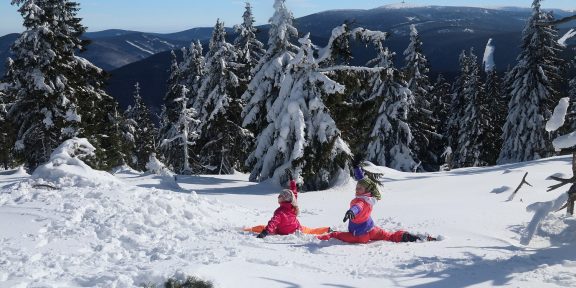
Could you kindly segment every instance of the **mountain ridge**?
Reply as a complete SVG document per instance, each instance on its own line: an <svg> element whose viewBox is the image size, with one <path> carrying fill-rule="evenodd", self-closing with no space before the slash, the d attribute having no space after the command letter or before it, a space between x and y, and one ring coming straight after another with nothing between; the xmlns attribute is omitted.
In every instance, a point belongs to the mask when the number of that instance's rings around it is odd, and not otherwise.
<svg viewBox="0 0 576 288"><path fill-rule="evenodd" d="M391 36L386 45L396 53L395 65L401 67L403 60L402 53L409 43L409 26L415 24L423 41L423 49L430 62L433 74L442 73L452 77L458 70L458 56L461 51L473 47L478 55L482 52L487 41L491 37L496 47L495 59L497 67L501 71L514 64L519 51L521 32L531 12L529 8L516 7L503 9L494 9L474 7L442 6L427 6L389 9L385 6L367 9L328 10L294 19L294 23L301 36L309 32L314 43L320 46L326 45L333 28L347 22L352 26L389 32ZM146 103L152 106L152 110L158 110L165 92L165 82L170 64L169 51L189 46L191 41L200 40L206 48L212 32L212 27L197 27L173 33L151 33L128 30L114 29L86 33L85 37L93 41L87 48L87 52L78 54L111 73L111 77L107 91L117 99L123 108L130 104L134 82L138 81L141 85L141 95ZM355 48L354 64L363 65L369 60L373 53L370 49ZM7 50L18 34L10 34L0 38L0 57L5 59L9 54ZM260 25L258 36L263 43L267 43L267 36L269 25ZM557 18L569 15L569 11L553 10ZM235 37L232 28L227 28L229 43ZM5 68L2 64L0 71L2 75Z"/></svg>

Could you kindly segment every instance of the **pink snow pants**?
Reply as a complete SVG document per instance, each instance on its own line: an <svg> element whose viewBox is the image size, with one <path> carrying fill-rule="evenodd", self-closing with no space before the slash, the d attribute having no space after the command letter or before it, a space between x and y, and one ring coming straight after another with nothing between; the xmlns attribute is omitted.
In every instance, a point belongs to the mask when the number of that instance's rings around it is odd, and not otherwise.
<svg viewBox="0 0 576 288"><path fill-rule="evenodd" d="M332 232L328 234L317 236L318 239L323 240L328 240L332 238L335 238L348 243L367 243L370 241L378 241L380 240L394 242L402 242L402 237L405 232L401 230L394 232L388 232L384 230L379 227L375 227L364 235L356 236L349 232Z"/></svg>

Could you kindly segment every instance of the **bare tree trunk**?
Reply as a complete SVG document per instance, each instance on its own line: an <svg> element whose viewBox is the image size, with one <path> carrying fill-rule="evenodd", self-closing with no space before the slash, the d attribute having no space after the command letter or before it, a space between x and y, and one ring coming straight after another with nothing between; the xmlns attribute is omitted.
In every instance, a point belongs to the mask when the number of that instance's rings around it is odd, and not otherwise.
<svg viewBox="0 0 576 288"><path fill-rule="evenodd" d="M573 155L572 162L572 166L573 178L576 178L576 151L575 151L571 154Z"/></svg>
<svg viewBox="0 0 576 288"><path fill-rule="evenodd" d="M528 172L526 172L523 177L522 180L516 189L511 195L508 200L509 201L513 200L516 194L520 189L523 185L523 184L527 184L527 185L532 187L532 185L526 181L526 178L528 174Z"/></svg>
<svg viewBox="0 0 576 288"><path fill-rule="evenodd" d="M574 206L576 199L576 183L571 185L572 186L567 193L568 193L567 210L567 214L570 215L574 215ZM573 178L576 178L576 152L573 152L572 167L573 174Z"/></svg>

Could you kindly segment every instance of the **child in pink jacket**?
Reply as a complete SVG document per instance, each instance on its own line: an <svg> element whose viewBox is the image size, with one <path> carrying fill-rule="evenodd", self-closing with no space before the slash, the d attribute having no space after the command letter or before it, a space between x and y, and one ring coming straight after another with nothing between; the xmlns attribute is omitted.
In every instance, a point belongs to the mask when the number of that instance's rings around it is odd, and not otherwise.
<svg viewBox="0 0 576 288"><path fill-rule="evenodd" d="M374 241L381 240L395 242L414 242L418 240L425 240L432 241L437 240L429 236L425 239L422 239L417 236L401 230L394 232L389 232L384 230L379 227L375 226L371 214L373 207L381 197L377 185L368 178L364 176L360 167L356 166L354 169L355 177L358 181L356 188L355 198L350 203L350 208L345 214L343 222L349 221L348 228L348 232L334 232L316 237L321 240L327 240L334 238L350 243L366 243L370 241Z"/></svg>
<svg viewBox="0 0 576 288"><path fill-rule="evenodd" d="M299 213L299 208L297 200L298 194L297 184L292 177L291 173L288 173L290 181L289 183L290 189L284 189L279 193L278 198L279 207L274 212L272 217L265 226L263 225L256 226L244 229L245 231L249 231L258 233L257 238L263 238L270 234L285 235L291 234L297 231L300 231L305 234L322 234L330 232L330 227L310 228L301 225L297 217Z"/></svg>

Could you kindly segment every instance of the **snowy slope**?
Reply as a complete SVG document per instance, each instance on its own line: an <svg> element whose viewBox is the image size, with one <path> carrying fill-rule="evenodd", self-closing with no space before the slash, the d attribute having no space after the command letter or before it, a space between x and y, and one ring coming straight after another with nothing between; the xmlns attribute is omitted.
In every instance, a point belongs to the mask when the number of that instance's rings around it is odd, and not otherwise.
<svg viewBox="0 0 576 288"><path fill-rule="evenodd" d="M380 167L386 178L382 201L374 208L373 216L377 225L390 230L400 229L443 236L442 242L402 243L377 242L360 245L347 244L334 240L321 242L308 235L273 236L261 239L240 231L240 227L266 223L276 207L276 194L280 188L266 183L258 184L247 182L248 175L212 176L178 176L179 189L166 178L124 169L113 175L95 174L97 186L64 185L58 190L33 186L42 182L42 174L31 177L21 171L0 171L0 287L135 287L144 283L160 285L166 278L181 275L194 275L214 282L215 287L484 287L500 286L521 287L576 287L576 219L559 212L547 218L529 246L519 245L520 236L532 216L525 208L534 202L553 200L565 191L544 192L552 182L545 178L558 172L571 175L570 157L558 157L527 163L486 168L461 169L448 172L412 174L398 172ZM353 193L354 182L331 190L300 193L301 224L308 226L329 226L341 230L346 229L342 219ZM527 179L534 187L524 186L513 201L506 201L525 173L529 172Z"/></svg>

